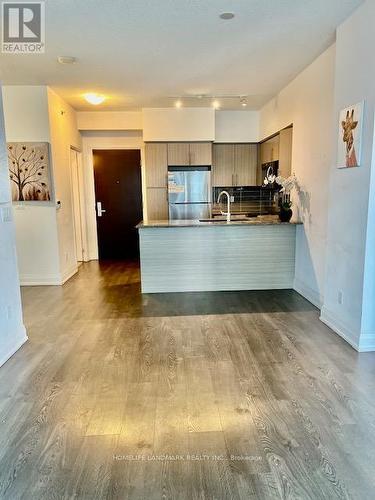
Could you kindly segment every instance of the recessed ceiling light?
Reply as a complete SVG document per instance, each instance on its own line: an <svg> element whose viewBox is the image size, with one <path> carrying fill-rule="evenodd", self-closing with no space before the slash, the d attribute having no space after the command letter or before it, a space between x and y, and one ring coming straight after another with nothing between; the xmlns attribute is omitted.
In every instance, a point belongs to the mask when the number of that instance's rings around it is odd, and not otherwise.
<svg viewBox="0 0 375 500"><path fill-rule="evenodd" d="M240 100L240 104L244 107L248 106L247 105L247 101L246 97L241 97Z"/></svg>
<svg viewBox="0 0 375 500"><path fill-rule="evenodd" d="M221 14L220 15L219 17L224 20L230 20L234 18L235 16L235 14L230 12L225 12Z"/></svg>
<svg viewBox="0 0 375 500"><path fill-rule="evenodd" d="M212 105L214 109L218 109L220 108L220 104L218 100L214 100L212 103Z"/></svg>
<svg viewBox="0 0 375 500"><path fill-rule="evenodd" d="M182 106L182 102L181 100L177 100L175 103L175 107L177 108L181 108Z"/></svg>
<svg viewBox="0 0 375 500"><path fill-rule="evenodd" d="M59 56L58 58L58 62L61 64L74 64L76 62L76 58L71 56Z"/></svg>
<svg viewBox="0 0 375 500"><path fill-rule="evenodd" d="M106 98L105 96L94 93L87 93L83 96L87 102L93 105L98 105L102 103Z"/></svg>

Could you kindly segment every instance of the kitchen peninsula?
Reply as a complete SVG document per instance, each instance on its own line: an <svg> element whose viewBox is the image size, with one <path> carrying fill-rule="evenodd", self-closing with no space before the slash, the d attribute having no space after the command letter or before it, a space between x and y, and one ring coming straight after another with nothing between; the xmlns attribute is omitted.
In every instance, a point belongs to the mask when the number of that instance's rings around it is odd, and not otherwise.
<svg viewBox="0 0 375 500"><path fill-rule="evenodd" d="M202 222L195 220L168 220L144 222L138 225L140 244L141 276L142 293L248 290L267 289L287 289L293 287L295 263L295 247L297 223L282 223L276 218L255 217L245 221L217 222Z"/></svg>

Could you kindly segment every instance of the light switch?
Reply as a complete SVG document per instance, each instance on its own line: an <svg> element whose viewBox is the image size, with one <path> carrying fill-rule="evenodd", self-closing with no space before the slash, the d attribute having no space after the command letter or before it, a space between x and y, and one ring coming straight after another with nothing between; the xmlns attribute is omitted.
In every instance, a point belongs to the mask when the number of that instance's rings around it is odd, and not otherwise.
<svg viewBox="0 0 375 500"><path fill-rule="evenodd" d="M6 207L1 207L1 221L4 222L11 222L12 220L12 208L9 206L4 206Z"/></svg>

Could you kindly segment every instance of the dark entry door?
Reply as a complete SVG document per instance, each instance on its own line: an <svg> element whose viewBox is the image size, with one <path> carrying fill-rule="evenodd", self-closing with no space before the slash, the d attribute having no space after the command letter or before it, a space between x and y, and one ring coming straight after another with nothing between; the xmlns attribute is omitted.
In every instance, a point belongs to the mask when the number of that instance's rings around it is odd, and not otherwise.
<svg viewBox="0 0 375 500"><path fill-rule="evenodd" d="M97 227L98 235L99 259L120 259L137 258L139 254L138 234L135 225L142 220L141 158L139 150L93 150Z"/></svg>

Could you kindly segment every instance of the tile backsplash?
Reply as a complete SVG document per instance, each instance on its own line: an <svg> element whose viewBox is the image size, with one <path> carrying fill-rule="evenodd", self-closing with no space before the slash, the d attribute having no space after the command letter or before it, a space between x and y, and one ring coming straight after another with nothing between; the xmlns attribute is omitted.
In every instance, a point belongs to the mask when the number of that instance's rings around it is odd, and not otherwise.
<svg viewBox="0 0 375 500"><path fill-rule="evenodd" d="M255 215L274 214L278 213L277 202L277 195L278 189L258 186L239 186L235 187L213 187L213 201L212 208L213 214L220 211L220 207L215 203L220 192L224 190L227 191L234 200L231 204L231 211L234 215L235 213L244 214ZM225 210L225 197L222 199L221 208Z"/></svg>

